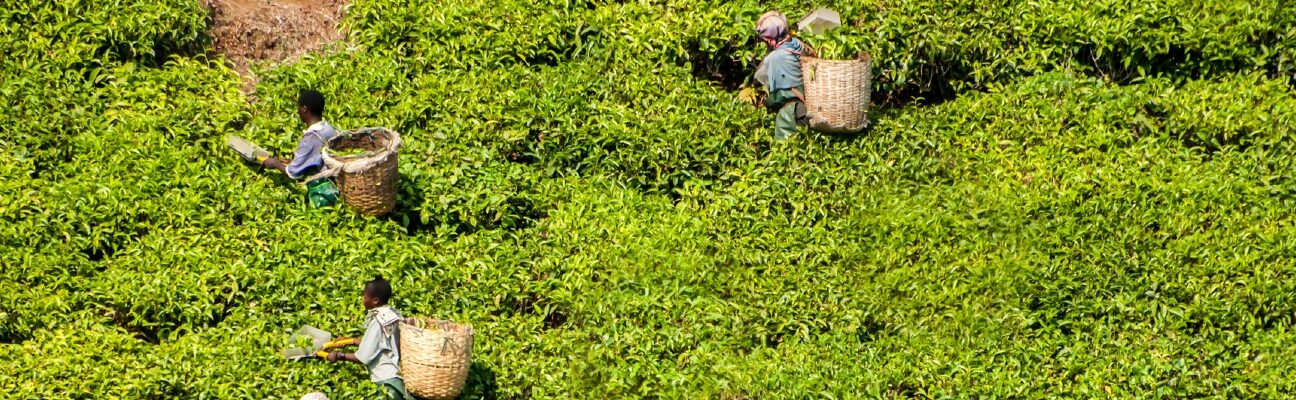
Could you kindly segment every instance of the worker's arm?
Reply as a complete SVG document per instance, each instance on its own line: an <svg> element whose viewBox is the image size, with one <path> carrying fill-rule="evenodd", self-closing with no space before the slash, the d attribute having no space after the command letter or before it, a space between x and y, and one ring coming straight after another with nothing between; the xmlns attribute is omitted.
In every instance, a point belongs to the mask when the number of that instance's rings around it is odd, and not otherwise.
<svg viewBox="0 0 1296 400"><path fill-rule="evenodd" d="M297 148L294 153L294 158L289 160L285 160L272 157L268 157L261 162L261 166L278 170L283 173L294 179L298 178L289 173L290 167L295 171L300 169L301 165L295 165L294 162L303 162L309 158L308 154L317 153L323 144L309 135L300 140Z"/></svg>
<svg viewBox="0 0 1296 400"><path fill-rule="evenodd" d="M799 100L803 102L805 101L805 97L804 96L799 89L798 89L794 87L789 89L792 91L792 92Z"/></svg>
<svg viewBox="0 0 1296 400"><path fill-rule="evenodd" d="M346 353L340 352L330 353L330 361L347 361L359 364L367 364L378 357L380 342L382 338L382 331L380 326L376 323L372 322L367 322L364 335L359 338L357 351L353 353Z"/></svg>
<svg viewBox="0 0 1296 400"><path fill-rule="evenodd" d="M300 179L304 177L302 174L307 169L306 165L319 162L321 150L324 145L321 138L315 134L306 134L298 143L292 159L284 163L285 164L281 170L292 179Z"/></svg>
<svg viewBox="0 0 1296 400"><path fill-rule="evenodd" d="M275 169L287 174L287 167L288 163L283 160L278 159L273 157L269 157L260 163L263 167Z"/></svg>
<svg viewBox="0 0 1296 400"><path fill-rule="evenodd" d="M339 351L336 351L329 353L329 354L326 360L332 362L337 362L342 361L351 362L359 364L363 364L355 354L356 353L348 353Z"/></svg>

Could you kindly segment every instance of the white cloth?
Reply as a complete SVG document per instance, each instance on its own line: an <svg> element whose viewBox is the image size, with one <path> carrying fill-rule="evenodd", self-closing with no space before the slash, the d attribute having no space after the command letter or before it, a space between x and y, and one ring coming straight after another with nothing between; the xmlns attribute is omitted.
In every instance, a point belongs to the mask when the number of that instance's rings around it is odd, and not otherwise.
<svg viewBox="0 0 1296 400"><path fill-rule="evenodd" d="M314 392L304 395L300 400L330 400L324 393L320 392Z"/></svg>

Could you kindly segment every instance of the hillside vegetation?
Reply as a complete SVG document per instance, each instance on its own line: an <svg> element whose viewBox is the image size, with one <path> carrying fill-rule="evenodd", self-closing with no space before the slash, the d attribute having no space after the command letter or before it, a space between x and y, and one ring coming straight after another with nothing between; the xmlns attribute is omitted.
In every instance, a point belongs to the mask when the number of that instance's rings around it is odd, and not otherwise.
<svg viewBox="0 0 1296 400"><path fill-rule="evenodd" d="M338 49L281 65L261 64L250 101L240 76L208 48L209 11L195 0L37 1L0 1L0 176L0 393L9 398L294 398L319 389L338 399L366 398L374 390L360 366L286 361L278 353L290 332L307 323L345 336L361 333L361 283L379 273L393 280L398 310L468 323L478 331L466 399L613 398L1289 398L1296 390L1296 213L1296 5L1287 0L802 1L354 0L343 23L349 38ZM877 67L872 128L853 136L801 134L785 144L771 141L771 116L738 98L764 48L753 40L752 23L769 7L785 11L795 20L818 5L841 10L847 26L829 38L806 38L843 54L870 51ZM301 132L294 101L301 88L317 88L330 98L326 118L341 129L383 125L404 135L397 211L383 218L364 218L344 208L311 209L290 180L243 165L223 142L234 133L288 155Z"/></svg>

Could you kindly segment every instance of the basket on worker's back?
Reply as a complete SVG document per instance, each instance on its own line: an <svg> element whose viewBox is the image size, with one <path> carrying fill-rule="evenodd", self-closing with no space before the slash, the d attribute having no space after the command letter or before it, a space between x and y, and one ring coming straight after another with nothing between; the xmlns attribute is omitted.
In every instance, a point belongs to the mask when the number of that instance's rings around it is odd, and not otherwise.
<svg viewBox="0 0 1296 400"><path fill-rule="evenodd" d="M830 133L850 133L862 130L869 124L868 111L871 96L872 66L870 57L862 53L856 60L830 60L806 56L801 56L806 111L810 127L818 131Z"/></svg>
<svg viewBox="0 0 1296 400"><path fill-rule="evenodd" d="M401 145L401 139L398 133L380 127L376 128L365 128L342 132L328 143L322 156L327 170L336 171L335 178L344 202L356 209L362 214L372 216L384 215L394 209L396 195L398 188L398 150ZM364 150L363 154L351 155L342 155L346 150Z"/></svg>
<svg viewBox="0 0 1296 400"><path fill-rule="evenodd" d="M400 328L400 363L401 373L407 390L411 395L428 400L451 399L457 397L464 388L471 363L474 332L470 326L458 324L448 321L425 319L413 325L402 322Z"/></svg>

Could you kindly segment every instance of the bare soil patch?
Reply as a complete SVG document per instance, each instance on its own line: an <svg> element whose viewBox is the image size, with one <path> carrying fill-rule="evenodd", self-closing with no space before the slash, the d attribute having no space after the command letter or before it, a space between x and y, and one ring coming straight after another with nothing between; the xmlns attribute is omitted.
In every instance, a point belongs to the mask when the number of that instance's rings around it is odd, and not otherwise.
<svg viewBox="0 0 1296 400"><path fill-rule="evenodd" d="M331 42L345 39L345 33L340 30L338 24L344 14L344 7L350 0L203 0L204 4L213 12L213 26L211 32L214 50L225 55L240 73L250 78L249 69L250 62L265 60L277 62L295 59L306 53L322 49Z"/></svg>

